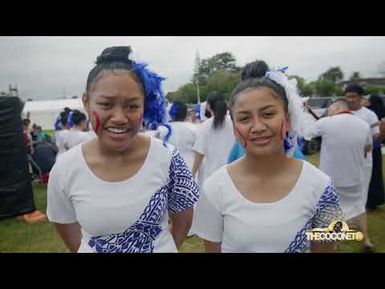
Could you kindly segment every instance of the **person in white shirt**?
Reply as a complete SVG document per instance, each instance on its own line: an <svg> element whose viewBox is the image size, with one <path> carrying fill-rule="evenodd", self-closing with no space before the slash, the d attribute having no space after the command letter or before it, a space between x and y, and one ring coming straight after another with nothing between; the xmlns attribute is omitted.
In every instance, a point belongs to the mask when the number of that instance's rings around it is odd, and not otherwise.
<svg viewBox="0 0 385 289"><path fill-rule="evenodd" d="M65 148L64 143L66 139L66 135L69 133L69 129L67 125L68 117L69 114L71 110L67 107L65 107L63 111L59 115L55 124L55 140L58 151L56 157L56 161L64 153L68 150Z"/></svg>
<svg viewBox="0 0 385 289"><path fill-rule="evenodd" d="M196 125L186 121L187 113L187 106L182 102L178 101L174 101L170 107L168 114L172 133L168 140L168 142L175 146L179 151L181 155L186 162L187 166L192 171L195 154L193 150L193 146L195 142L196 136ZM167 135L167 130L163 127L158 127L160 139L165 139Z"/></svg>
<svg viewBox="0 0 385 289"><path fill-rule="evenodd" d="M97 59L95 67L88 74L86 91L83 95L83 103L97 137L73 148L64 154L56 163L52 169L47 192L47 215L71 252L133 253L134 252L176 252L185 238L192 222L193 206L199 197L199 189L178 150L172 146L138 132L143 120L161 124L164 120L164 96L160 85L164 79L146 68L145 64L136 62L128 58L131 51L129 46L106 48Z"/></svg>
<svg viewBox="0 0 385 289"><path fill-rule="evenodd" d="M227 105L222 95L216 92L212 92L207 98L207 110L206 115L210 117L199 125L197 129L197 135L193 149L195 152L195 157L192 171L194 176L196 176L199 170L198 179L198 183L201 188L205 180L223 165L227 163L227 159L235 139L232 127L231 117L227 113ZM200 170L202 165L204 170Z"/></svg>
<svg viewBox="0 0 385 289"><path fill-rule="evenodd" d="M313 137L322 136L320 159L320 169L331 177L336 189L340 194L340 204L346 220L350 220L352 224L357 224L364 237L364 246L371 246L366 223L362 222L362 219L366 220L365 213L366 215L366 193L363 188L365 159L371 150L372 144L372 137L369 125L364 121L350 112L347 101L343 99L338 99L329 106L328 111L328 116L320 119L313 123L309 133Z"/></svg>
<svg viewBox="0 0 385 289"><path fill-rule="evenodd" d="M87 118L85 114L78 110L74 110L70 112L68 116L69 132L64 135L64 148L67 150L71 149L71 148L84 142L91 139L92 137L86 130Z"/></svg>
<svg viewBox="0 0 385 289"><path fill-rule="evenodd" d="M206 252L309 252L333 252L335 245L331 242L308 241L305 234L313 228L325 228L335 221L341 220L342 214L339 204L339 197L331 181L330 177L306 161L291 158L299 137L304 129L304 122L302 104L295 87L281 71L268 71L263 79L247 78L239 83L232 93L230 107L236 137L245 149L245 155L233 163L223 166L206 180L201 197L196 206L192 230L204 240Z"/></svg>
<svg viewBox="0 0 385 289"><path fill-rule="evenodd" d="M376 114L372 111L362 105L362 100L364 92L363 88L357 84L350 84L345 89L345 97L349 105L349 108L353 114L357 116L369 124L371 131L373 141L377 141L383 139L384 136L381 134L379 126L379 120ZM364 198L365 205L368 197L369 186L372 174L373 165L373 161L372 152L370 151L367 155L364 164L364 172L363 189L365 193ZM374 245L368 240L366 240L365 245L365 249L368 251L374 251ZM367 219L365 213L360 220L360 227L367 227Z"/></svg>

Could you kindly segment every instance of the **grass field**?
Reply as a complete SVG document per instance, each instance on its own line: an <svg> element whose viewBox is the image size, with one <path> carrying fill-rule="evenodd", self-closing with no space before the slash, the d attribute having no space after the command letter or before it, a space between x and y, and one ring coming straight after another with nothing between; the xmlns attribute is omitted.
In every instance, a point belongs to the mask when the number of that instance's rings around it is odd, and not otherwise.
<svg viewBox="0 0 385 289"><path fill-rule="evenodd" d="M28 224L16 218L4 219L0 221L0 252L69 252L66 248L50 223L46 222L42 222L34 224ZM376 246L376 252L385 252L385 206L381 206L376 210L368 214L369 233L372 241ZM42 185L37 184L33 186L36 208L42 212L46 212L46 187ZM186 239L181 248L180 252L204 252L202 240L195 236ZM361 248L359 243L355 241L347 241L340 244L339 252L360 252ZM319 158L319 153L308 157L308 161L318 166ZM385 159L383 156L383 164Z"/></svg>

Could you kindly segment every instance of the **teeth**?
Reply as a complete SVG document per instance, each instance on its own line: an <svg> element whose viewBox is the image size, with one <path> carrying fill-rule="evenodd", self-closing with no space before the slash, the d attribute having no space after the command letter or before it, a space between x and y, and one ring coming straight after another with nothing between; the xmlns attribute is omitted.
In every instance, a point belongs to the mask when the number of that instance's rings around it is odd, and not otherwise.
<svg viewBox="0 0 385 289"><path fill-rule="evenodd" d="M118 134L127 132L129 130L126 128L106 128L107 130L111 132L116 133Z"/></svg>

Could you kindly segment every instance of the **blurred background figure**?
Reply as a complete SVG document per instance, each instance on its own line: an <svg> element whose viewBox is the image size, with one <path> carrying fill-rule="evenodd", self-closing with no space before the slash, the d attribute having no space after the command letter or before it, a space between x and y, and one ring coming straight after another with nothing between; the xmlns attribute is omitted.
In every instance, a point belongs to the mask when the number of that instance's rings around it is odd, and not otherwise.
<svg viewBox="0 0 385 289"><path fill-rule="evenodd" d="M230 116L227 114L228 108L223 96L220 93L214 92L207 97L207 102L205 116L210 117L198 126L196 140L193 149L195 152L195 158L192 172L194 177L196 176L199 170L198 180L198 184L202 190L204 181L213 173L222 166L226 164L231 148L235 140L232 122ZM203 162L204 167L204 171L199 171Z"/></svg>
<svg viewBox="0 0 385 289"><path fill-rule="evenodd" d="M371 180L370 180L368 196L367 203L366 205L368 209L374 209L378 206L384 204L385 200L384 185L382 175L382 162L381 143L381 139L373 140L373 149L372 153L373 159L373 164ZM379 120L384 121L385 115L385 110L384 105L381 99L378 95L373 94L363 98L365 102L363 102L366 107L374 112L377 116Z"/></svg>
<svg viewBox="0 0 385 289"><path fill-rule="evenodd" d="M93 137L86 131L87 123L87 118L85 114L78 110L74 110L69 113L67 123L70 129L69 131L70 132L65 135L64 144L64 148L68 150L75 146L84 142L91 139Z"/></svg>
<svg viewBox="0 0 385 289"><path fill-rule="evenodd" d="M66 136L69 132L69 128L67 124L69 114L71 111L67 106L60 114L55 124L55 139L56 145L58 149L58 154L57 152L56 159L57 159L64 153L68 150L64 147L64 142L66 138Z"/></svg>
<svg viewBox="0 0 385 289"><path fill-rule="evenodd" d="M182 102L178 101L174 101L171 106L169 112L169 116L170 124L172 132L168 142L175 146L179 151L186 162L189 169L192 170L195 154L193 150L193 146L195 142L196 136L196 126L192 123L188 122L186 118L187 116L187 106ZM159 129L159 135L161 139L165 138L167 134L167 129L161 126Z"/></svg>
<svg viewBox="0 0 385 289"><path fill-rule="evenodd" d="M32 137L30 133L31 133L29 127L30 123L30 119L26 118L22 120L23 130L23 141L26 148L27 154L31 154L33 152Z"/></svg>
<svg viewBox="0 0 385 289"><path fill-rule="evenodd" d="M366 192L363 185L364 181L364 166L367 155L372 149L372 138L369 125L364 121L350 112L348 104L345 99L338 99L329 106L328 111L328 116L320 119L313 123L308 132L311 137L322 136L320 159L320 169L331 177L332 181L340 195L340 205L346 219L352 225L357 225L359 229L364 235L364 250L373 249L368 234L368 227L366 219Z"/></svg>

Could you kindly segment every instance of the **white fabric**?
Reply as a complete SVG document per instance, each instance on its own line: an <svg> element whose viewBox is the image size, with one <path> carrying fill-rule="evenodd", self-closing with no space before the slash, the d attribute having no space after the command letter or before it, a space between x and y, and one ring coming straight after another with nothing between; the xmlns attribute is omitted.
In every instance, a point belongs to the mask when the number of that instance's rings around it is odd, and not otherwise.
<svg viewBox="0 0 385 289"><path fill-rule="evenodd" d="M168 124L172 127L172 133L170 137L168 142L175 146L179 151L186 162L191 171L193 166L195 156L195 152L193 150L194 142L195 144L197 126L193 124L188 122L175 121ZM164 138L168 132L167 128L161 125L158 130L161 139L165 139Z"/></svg>
<svg viewBox="0 0 385 289"><path fill-rule="evenodd" d="M285 197L278 201L269 203L255 203L245 198L236 188L227 171L227 166L223 166L209 178L205 181L203 193L196 206L193 223L193 231L203 239L221 243L222 252L278 252L307 251L310 243L305 238L305 231L315 227L327 227L332 221L341 216L338 212L338 196L330 182L330 177L306 161L303 161L302 171L294 187ZM325 202L317 211L317 205L321 199ZM335 210L329 209L331 204L335 206Z"/></svg>
<svg viewBox="0 0 385 289"><path fill-rule="evenodd" d="M64 142L66 138L66 136L69 132L70 131L66 129L64 130L60 130L55 132L55 138L56 146L58 147L58 151L56 156L56 160L64 153L68 150L64 147Z"/></svg>
<svg viewBox="0 0 385 289"><path fill-rule="evenodd" d="M159 131L157 130L145 130L143 133L148 136L155 138L158 138L159 140Z"/></svg>
<svg viewBox="0 0 385 289"><path fill-rule="evenodd" d="M286 96L288 101L288 110L290 117L291 129L288 134L298 135L307 139L307 137L305 133L308 123L307 123L304 109L303 100L299 95L297 85L297 81L295 78L289 79L287 75L280 71L267 71L266 76L274 81L280 85L285 91ZM295 152L293 147L291 154L287 156L291 156ZM295 147L298 144L294 143Z"/></svg>
<svg viewBox="0 0 385 289"><path fill-rule="evenodd" d="M352 111L352 113L360 118L369 124L371 128L371 132L372 136L379 133L380 132L378 124L379 120L377 116L374 112L369 109L365 107L360 107L362 108L356 111ZM364 197L363 201L366 203L368 195L369 187L372 173L373 163L372 155L372 151L371 151L367 154L367 158L365 159L364 166L364 176L363 185Z"/></svg>
<svg viewBox="0 0 385 289"><path fill-rule="evenodd" d="M379 120L377 116L374 112L369 109L365 107L361 107L361 109L355 111L351 111L352 113L360 118L369 124L371 128L371 131L372 135L378 134L380 132L378 122L379 124Z"/></svg>
<svg viewBox="0 0 385 289"><path fill-rule="evenodd" d="M215 129L213 127L213 123L214 117L209 118L198 126L196 139L193 150L203 155L204 155L203 162L203 169L199 171L198 184L202 187L204 181L218 169L226 163L235 139L233 132L233 125L230 116L226 115L224 122L222 127Z"/></svg>
<svg viewBox="0 0 385 289"><path fill-rule="evenodd" d="M370 182L372 174L372 166L364 164L364 171L363 169L364 176L362 185L363 187L362 202L366 205L368 197Z"/></svg>
<svg viewBox="0 0 385 289"><path fill-rule="evenodd" d="M72 129L68 131L70 132L64 135L64 144L67 148L68 146L68 150L77 145L87 141L93 138L94 137L91 133L82 131L72 130Z"/></svg>
<svg viewBox="0 0 385 289"><path fill-rule="evenodd" d="M91 237L97 237L103 241L107 239L115 242L108 248L112 251L123 241L132 246L129 252L135 251L134 246L138 252L151 250L140 243L154 237L154 252L176 252L177 250L171 234L168 228L167 211L177 212L193 206L199 195L197 187L177 150L172 146L164 147L160 140L151 137L151 144L143 165L135 175L126 180L118 182L103 181L94 174L87 164L82 151L82 144L76 146L63 155L54 166L50 174L47 195L48 199L47 210L47 216L51 222L66 224L70 223L79 222L82 229L82 239L79 252L90 252L99 251L93 247ZM150 227L145 232L142 227Z"/></svg>
<svg viewBox="0 0 385 289"><path fill-rule="evenodd" d="M349 220L365 212L366 210L366 198L364 202L363 184L358 184L360 185L349 187L340 187L336 186L336 190L340 193L340 206L343 212L345 219Z"/></svg>
<svg viewBox="0 0 385 289"><path fill-rule="evenodd" d="M322 138L320 157L320 169L331 177L336 187L350 187L362 184L363 180L363 168L365 159L364 154L364 145L373 143L369 125L358 117L348 113L343 113L332 116L322 118L312 124L310 134L312 137L321 136Z"/></svg>

